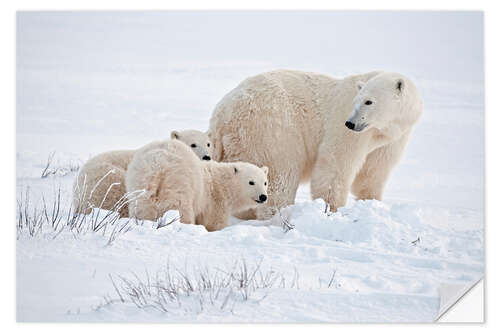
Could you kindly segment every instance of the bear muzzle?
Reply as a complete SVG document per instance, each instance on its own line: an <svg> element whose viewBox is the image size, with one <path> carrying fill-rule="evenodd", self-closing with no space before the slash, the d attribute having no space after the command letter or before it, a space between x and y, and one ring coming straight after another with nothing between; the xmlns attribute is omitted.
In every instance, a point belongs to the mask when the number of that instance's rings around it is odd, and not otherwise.
<svg viewBox="0 0 500 333"><path fill-rule="evenodd" d="M263 194L260 195L258 200L255 200L256 202L260 204L265 202L267 199L267 195Z"/></svg>
<svg viewBox="0 0 500 333"><path fill-rule="evenodd" d="M367 123L357 124L354 123L350 121L346 121L345 126L349 129L356 132L360 132L364 130L368 125Z"/></svg>
<svg viewBox="0 0 500 333"><path fill-rule="evenodd" d="M349 121L346 121L345 124L345 126L351 130L353 130L355 128L355 124Z"/></svg>

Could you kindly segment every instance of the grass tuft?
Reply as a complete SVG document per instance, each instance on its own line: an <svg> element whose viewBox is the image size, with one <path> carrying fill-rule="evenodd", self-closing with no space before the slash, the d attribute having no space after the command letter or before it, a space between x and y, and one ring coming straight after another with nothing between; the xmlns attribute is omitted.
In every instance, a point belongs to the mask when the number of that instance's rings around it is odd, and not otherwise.
<svg viewBox="0 0 500 333"><path fill-rule="evenodd" d="M105 297L102 306L114 303L126 303L133 304L141 309L154 309L163 313L175 312L179 310L200 313L206 310L227 311L233 312L235 305L253 299L259 301L264 299L273 288L299 288L299 274L295 268L293 276L289 277L271 268L262 269L262 261L249 266L244 259L236 261L229 270L220 268L211 269L207 268L179 269L167 264L167 268L158 272L152 277L147 271L142 278L134 273L129 277L118 275L114 277L110 275L110 279L116 294L117 298Z"/></svg>

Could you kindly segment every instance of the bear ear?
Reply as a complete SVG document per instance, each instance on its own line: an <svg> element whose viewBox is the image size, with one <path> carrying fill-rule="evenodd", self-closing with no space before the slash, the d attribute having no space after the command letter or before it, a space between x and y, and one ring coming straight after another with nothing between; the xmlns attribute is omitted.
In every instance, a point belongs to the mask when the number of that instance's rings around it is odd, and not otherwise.
<svg viewBox="0 0 500 333"><path fill-rule="evenodd" d="M179 139L180 135L179 136L179 132L174 130L174 131L171 132L171 139Z"/></svg>
<svg viewBox="0 0 500 333"><path fill-rule="evenodd" d="M405 84L403 79L398 79L396 83L396 90L398 94L401 94L405 88Z"/></svg>
<svg viewBox="0 0 500 333"><path fill-rule="evenodd" d="M235 166L234 168L234 172L235 174L238 173L238 170Z"/></svg>
<svg viewBox="0 0 500 333"><path fill-rule="evenodd" d="M268 167L266 166L265 166L261 167L261 168L267 176L268 172Z"/></svg>
<svg viewBox="0 0 500 333"><path fill-rule="evenodd" d="M365 84L364 82L360 81L359 80L356 84L356 86L358 90L358 91L362 89Z"/></svg>

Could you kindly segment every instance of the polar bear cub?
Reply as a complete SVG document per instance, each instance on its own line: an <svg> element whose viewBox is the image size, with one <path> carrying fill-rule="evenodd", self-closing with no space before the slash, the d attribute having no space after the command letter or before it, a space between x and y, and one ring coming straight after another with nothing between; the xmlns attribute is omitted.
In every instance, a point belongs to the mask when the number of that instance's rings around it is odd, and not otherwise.
<svg viewBox="0 0 500 333"><path fill-rule="evenodd" d="M260 168L250 163L238 162L233 163L203 162L185 145L173 140L152 142L137 151L129 165L126 177L126 188L128 192L143 190L144 194L131 201L129 205L129 215L140 219L157 220L168 210L179 210L181 223L204 225L208 231L220 230L226 226L229 216L235 213L256 207L266 202L268 182L267 178L268 168L264 166Z"/></svg>
<svg viewBox="0 0 500 333"><path fill-rule="evenodd" d="M117 150L103 153L96 156L87 161L81 169L73 185L73 203L76 213L80 213L89 214L92 208L97 207L108 210L117 210L121 217L128 217L128 211L127 201L131 198L126 196L125 177L128 166L137 150ZM183 131L171 131L171 138L177 140L190 147L199 158L205 160L210 160L212 155L212 148L207 134L203 132L195 130L185 130Z"/></svg>

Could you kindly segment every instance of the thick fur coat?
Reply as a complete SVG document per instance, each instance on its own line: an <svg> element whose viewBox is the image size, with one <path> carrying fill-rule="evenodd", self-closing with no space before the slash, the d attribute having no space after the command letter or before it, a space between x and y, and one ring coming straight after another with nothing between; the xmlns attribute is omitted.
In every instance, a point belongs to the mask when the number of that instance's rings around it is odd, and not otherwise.
<svg viewBox="0 0 500 333"><path fill-rule="evenodd" d="M226 226L230 215L264 204L267 198L267 167L260 168L252 164L240 162L232 163L203 162L185 145L174 140L154 142L140 149L134 156L129 166L126 177L126 188L128 192L144 190L144 194L129 203L129 214L140 219L156 220L169 210L179 210L181 223L204 225L208 231L220 230Z"/></svg>
<svg viewBox="0 0 500 333"><path fill-rule="evenodd" d="M299 183L311 180L312 198L323 198L334 211L346 203L347 196L350 190L360 199L381 199L384 186L391 171L402 155L412 128L422 112L422 100L415 86L408 78L396 73L374 72L337 79L320 74L286 70L278 70L248 78L230 92L217 104L210 121L209 134L214 145L214 159L218 161L244 161L269 167L269 201L255 211L248 211L238 217L267 219L278 209L293 203Z"/></svg>
<svg viewBox="0 0 500 333"><path fill-rule="evenodd" d="M126 196L125 176L128 168L128 166L137 150L119 150L102 153L96 156L87 161L80 170L73 186L73 205L77 213L89 214L92 208L101 208L107 210L116 210L123 217L128 217L128 208L127 201L131 199L131 196ZM171 138L177 140L190 147L199 158L205 160L211 160L212 148L207 134L196 130L186 130L184 131L172 131Z"/></svg>

